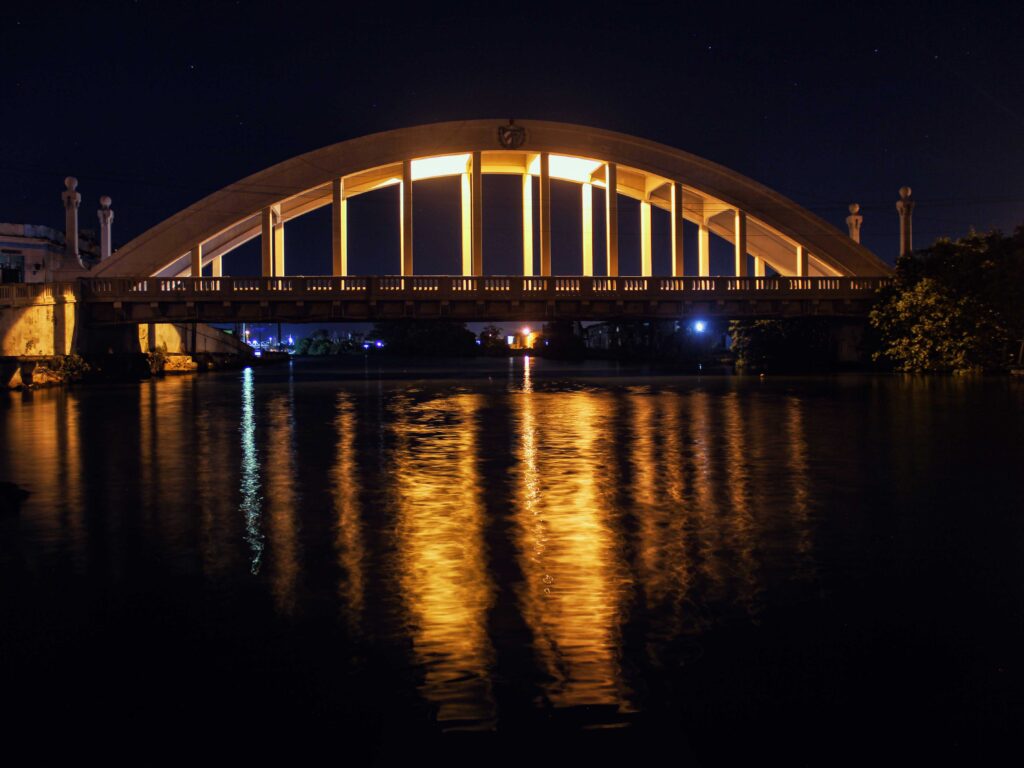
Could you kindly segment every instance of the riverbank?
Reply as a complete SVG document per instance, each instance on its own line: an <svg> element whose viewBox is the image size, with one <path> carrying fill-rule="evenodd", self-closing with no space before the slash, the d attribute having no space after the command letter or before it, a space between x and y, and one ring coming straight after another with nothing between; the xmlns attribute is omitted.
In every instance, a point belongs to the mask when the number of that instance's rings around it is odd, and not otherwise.
<svg viewBox="0 0 1024 768"><path fill-rule="evenodd" d="M263 353L261 357L221 353L168 353L158 350L152 353L130 353L75 355L0 357L0 382L3 388L16 391L71 385L104 385L143 380L154 377L215 371L238 370L249 365L271 365L287 362L287 353Z"/></svg>

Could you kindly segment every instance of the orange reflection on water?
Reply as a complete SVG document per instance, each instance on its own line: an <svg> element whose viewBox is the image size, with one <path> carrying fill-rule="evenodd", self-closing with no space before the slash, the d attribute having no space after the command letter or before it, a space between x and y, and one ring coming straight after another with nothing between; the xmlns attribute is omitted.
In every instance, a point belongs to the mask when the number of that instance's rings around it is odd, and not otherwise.
<svg viewBox="0 0 1024 768"><path fill-rule="evenodd" d="M295 593L300 569L298 536L296 527L297 497L294 486L295 464L293 441L293 404L290 396L276 396L267 405L269 420L264 461L265 493L265 517L272 593L278 610L289 614L295 610Z"/></svg>
<svg viewBox="0 0 1024 768"><path fill-rule="evenodd" d="M359 498L360 489L356 458L356 436L357 412L351 395L340 391L337 396L336 413L334 423L337 435L337 455L331 471L331 482L336 520L335 546L342 575L338 587L338 591L349 617L350 626L354 629L359 626L364 600L364 581L363 560L365 556Z"/></svg>
<svg viewBox="0 0 1024 768"><path fill-rule="evenodd" d="M396 510L396 566L416 661L425 670L420 693L437 708L437 720L449 728L487 726L495 715L489 676L493 653L486 626L488 610L493 601L493 587L486 569L484 545L484 513L480 479L477 468L478 436L475 422L481 399L474 395L460 395L421 403L402 397L393 402L393 429L395 438L393 499Z"/></svg>
<svg viewBox="0 0 1024 768"><path fill-rule="evenodd" d="M200 529L199 546L204 572L209 576L219 576L228 573L237 564L237 551L234 545L241 536L235 496L235 484L233 474L225 470L224 461L230 454L230 442L236 439L235 434L220 427L217 412L200 390L198 377L194 377L191 383L194 417L192 426L196 433L196 451L195 464L197 501L200 506Z"/></svg>
<svg viewBox="0 0 1024 768"><path fill-rule="evenodd" d="M746 423L741 408L739 395L734 391L722 399L725 425L722 434L726 444L726 485L729 501L729 509L723 523L731 552L731 570L735 581L736 599L749 613L755 610L754 601L758 588L755 548L758 543L758 532L751 505L750 457L751 449L747 441Z"/></svg>
<svg viewBox="0 0 1024 768"><path fill-rule="evenodd" d="M544 685L546 699L555 706L605 705L623 710L629 705L618 662L621 651L620 620L632 580L622 558L620 528L609 497L616 486L608 399L583 392L551 394L525 393L512 399L519 437L516 526L515 536L524 583L520 591L522 613L533 634L535 652L550 681Z"/></svg>
<svg viewBox="0 0 1024 768"><path fill-rule="evenodd" d="M635 494L634 505L637 530L637 569L647 608L660 623L675 627L689 586L691 563L686 547L687 523L692 512L684 495L685 490L682 427L679 413L680 397L673 393L664 393L656 396L640 394L630 398L631 449L630 454Z"/></svg>
<svg viewBox="0 0 1024 768"><path fill-rule="evenodd" d="M789 476L792 484L793 504L793 522L797 538L796 549L801 557L800 564L805 576L814 571L811 553L813 544L811 536L809 473L808 447L803 415L803 404L798 398L790 397L786 405L787 421L787 442L790 448L789 463Z"/></svg>

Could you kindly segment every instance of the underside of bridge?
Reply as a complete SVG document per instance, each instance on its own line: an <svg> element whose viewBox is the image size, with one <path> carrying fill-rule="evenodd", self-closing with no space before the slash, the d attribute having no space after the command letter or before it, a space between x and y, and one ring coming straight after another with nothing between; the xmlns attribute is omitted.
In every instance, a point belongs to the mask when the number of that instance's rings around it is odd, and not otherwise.
<svg viewBox="0 0 1024 768"><path fill-rule="evenodd" d="M348 199L391 185L399 186L400 276L415 276L412 229L415 182L445 176L461 178L462 264L462 276L488 275L483 243L483 174L515 175L522 179L523 220L522 277L551 276L551 179L580 184L582 258L577 277L595 276L595 260L604 259L604 277L619 277L619 197L640 201L641 277L653 277L651 210L656 207L670 213L671 276L683 278L683 221L698 226L698 277L710 276L710 236L721 237L733 246L735 277L748 277L752 257L752 278L774 274L785 277L883 277L892 270L871 252L807 210L761 184L714 163L673 148L626 135L575 125L536 121L476 120L435 124L391 131L343 142L288 160L251 176L205 198L131 241L93 271L99 277L222 277L222 256L249 241L260 237L262 276L287 277L283 229L289 221L326 205L332 208L332 276L348 277ZM603 254L594 253L594 190L603 191L605 233ZM534 238L534 187L539 191L539 237Z"/></svg>

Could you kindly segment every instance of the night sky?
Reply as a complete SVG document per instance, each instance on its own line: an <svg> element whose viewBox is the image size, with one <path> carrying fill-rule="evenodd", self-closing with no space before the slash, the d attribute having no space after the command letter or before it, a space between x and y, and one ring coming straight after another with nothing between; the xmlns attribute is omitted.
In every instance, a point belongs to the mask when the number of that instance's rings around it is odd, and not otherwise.
<svg viewBox="0 0 1024 768"><path fill-rule="evenodd" d="M0 220L62 226L62 178L70 174L80 178L82 228L95 227L98 196L113 196L117 246L208 193L291 156L363 134L429 122L487 117L560 120L625 132L679 147L753 177L843 228L849 202L862 204L864 244L891 263L897 250L896 190L905 183L915 188L915 245L977 229L1010 229L1024 220L1024 60L1019 46L1024 13L1016 4L799 4L764 3L740 13L739 4L653 4L592 2L561 10L552 4L482 3L471 13L425 2L407 17L393 3L330 4L141 1L121 3L5 3L0 15L3 31L3 120L0 124ZM455 272L458 264L458 199L454 180L416 184L416 272ZM392 188L353 203L353 271L397 271L397 193ZM485 255L490 273L514 268L517 232L518 196L491 176L486 183ZM321 274L330 270L330 232L323 210L287 227L288 273ZM555 269L569 272L579 238L572 220L575 196L555 185ZM623 205L623 274L628 272L638 225ZM256 243L227 261L226 272L239 274L256 269ZM656 254L669 247L656 222Z"/></svg>

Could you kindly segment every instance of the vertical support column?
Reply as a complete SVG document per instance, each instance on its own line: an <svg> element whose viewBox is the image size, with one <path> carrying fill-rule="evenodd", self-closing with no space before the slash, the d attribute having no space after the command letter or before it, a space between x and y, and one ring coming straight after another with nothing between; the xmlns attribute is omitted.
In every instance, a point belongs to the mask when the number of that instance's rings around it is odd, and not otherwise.
<svg viewBox="0 0 1024 768"><path fill-rule="evenodd" d="M222 277L223 273L222 256L215 256L211 262L211 273L213 277Z"/></svg>
<svg viewBox="0 0 1024 768"><path fill-rule="evenodd" d="M809 273L809 261L807 249L803 245L798 245L796 248L796 262L795 275L798 277L807 277Z"/></svg>
<svg viewBox="0 0 1024 768"><path fill-rule="evenodd" d="M332 179L332 275L337 276L344 276L348 274L347 233L347 201L344 195L344 182L342 178Z"/></svg>
<svg viewBox="0 0 1024 768"><path fill-rule="evenodd" d="M483 210L482 183L483 179L482 164L482 153L475 150L472 154L471 182L472 214L472 263L473 275L483 275Z"/></svg>
<svg viewBox="0 0 1024 768"><path fill-rule="evenodd" d="M652 276L652 240L651 217L651 204L647 201L641 201L640 206L640 226L641 248L641 275L647 277Z"/></svg>
<svg viewBox="0 0 1024 768"><path fill-rule="evenodd" d="M763 259L754 256L754 277L766 277L765 263Z"/></svg>
<svg viewBox="0 0 1024 768"><path fill-rule="evenodd" d="M912 253L913 249L912 240L912 214L915 207L915 203L911 198L912 192L911 187L905 186L900 188L899 193L901 199L897 201L896 206L900 221L900 257Z"/></svg>
<svg viewBox="0 0 1024 768"><path fill-rule="evenodd" d="M593 276L593 185L586 182L581 185L582 240L582 276Z"/></svg>
<svg viewBox="0 0 1024 768"><path fill-rule="evenodd" d="M735 261L735 275L739 277L745 277L748 275L747 260L747 225L745 212L736 209L734 217L734 239Z"/></svg>
<svg viewBox="0 0 1024 768"><path fill-rule="evenodd" d="M551 208L549 154L545 152L541 154L540 163L540 186L539 191L540 199L540 274L546 276L551 275Z"/></svg>
<svg viewBox="0 0 1024 768"><path fill-rule="evenodd" d="M401 275L413 275L413 236L412 185L411 160L405 160L402 164L402 179L400 193L400 223Z"/></svg>
<svg viewBox="0 0 1024 768"><path fill-rule="evenodd" d="M196 243L192 248L190 252L190 265L191 263L190 273L192 277L202 277L202 247L201 243Z"/></svg>
<svg viewBox="0 0 1024 768"><path fill-rule="evenodd" d="M670 210L671 222L672 268L672 277L680 277L684 275L684 226L682 199L682 184L674 181L671 185L671 206Z"/></svg>
<svg viewBox="0 0 1024 768"><path fill-rule="evenodd" d="M81 194L76 191L78 183L78 179L69 176L65 178L65 192L61 193L65 209L65 252L68 257L80 263L79 250L78 211L81 200Z"/></svg>
<svg viewBox="0 0 1024 768"><path fill-rule="evenodd" d="M104 195L99 198L100 208L97 213L100 224L101 254L101 262L107 259L111 256L112 250L112 222L114 217L114 213L111 208L112 200L109 196Z"/></svg>
<svg viewBox="0 0 1024 768"><path fill-rule="evenodd" d="M269 277L273 276L273 240L274 236L273 225L273 216L271 208L268 206L261 210L261 273L263 277Z"/></svg>
<svg viewBox="0 0 1024 768"><path fill-rule="evenodd" d="M704 277L710 276L710 234L706 218L702 218L699 228L698 235L698 272L699 276Z"/></svg>
<svg viewBox="0 0 1024 768"><path fill-rule="evenodd" d="M280 206L273 206L274 225L273 240L273 263L274 261L273 273L275 277L281 277L285 276L284 224Z"/></svg>
<svg viewBox="0 0 1024 768"><path fill-rule="evenodd" d="M609 162L606 166L606 240L607 262L607 276L618 276L618 212L617 189L617 165Z"/></svg>
<svg viewBox="0 0 1024 768"><path fill-rule="evenodd" d="M850 214L846 219L850 238L855 242L860 243L860 237L861 227L863 220L863 216L859 214L860 206L856 203L851 203L848 208Z"/></svg>
<svg viewBox="0 0 1024 768"><path fill-rule="evenodd" d="M523 235L523 276L533 276L533 210L532 177L528 172L522 176L522 213Z"/></svg>
<svg viewBox="0 0 1024 768"><path fill-rule="evenodd" d="M462 275L468 276L473 274L472 231L472 191L470 173L466 172L461 175L461 219L462 263Z"/></svg>

